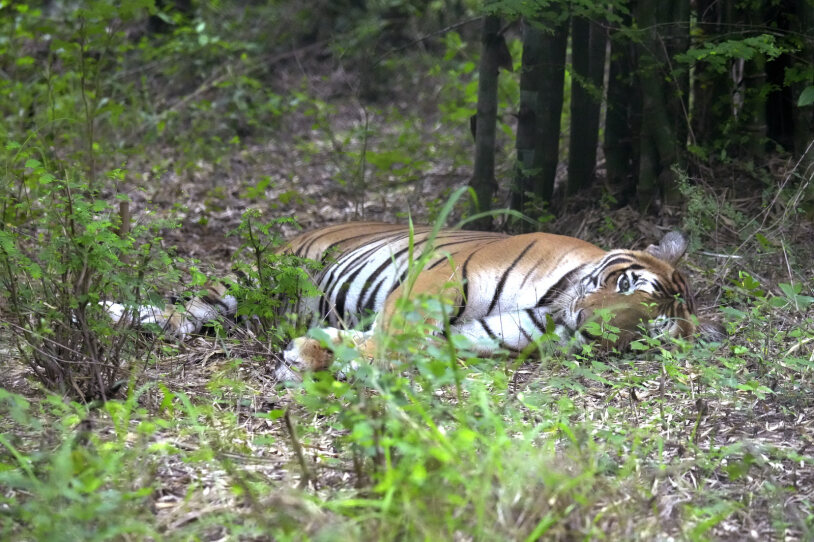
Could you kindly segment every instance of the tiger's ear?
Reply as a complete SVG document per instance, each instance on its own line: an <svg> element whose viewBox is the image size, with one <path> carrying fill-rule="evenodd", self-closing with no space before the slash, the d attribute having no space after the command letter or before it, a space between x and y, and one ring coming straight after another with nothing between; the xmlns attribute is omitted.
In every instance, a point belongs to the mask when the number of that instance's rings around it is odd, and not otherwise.
<svg viewBox="0 0 814 542"><path fill-rule="evenodd" d="M650 245L644 251L655 257L669 263L669 264L674 265L679 261L686 251L688 245L688 241L684 235L677 231L674 231L666 233L658 245Z"/></svg>

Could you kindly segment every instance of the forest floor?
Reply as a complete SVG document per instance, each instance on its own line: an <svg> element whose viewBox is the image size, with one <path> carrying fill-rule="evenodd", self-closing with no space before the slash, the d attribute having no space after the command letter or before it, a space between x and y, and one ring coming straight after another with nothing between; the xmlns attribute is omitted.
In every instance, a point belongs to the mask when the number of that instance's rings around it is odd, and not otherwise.
<svg viewBox="0 0 814 542"><path fill-rule="evenodd" d="M642 475L652 483L652 502L638 502L630 516L614 517L612 511L626 500L640 500L641 496L623 489L597 505L608 514L597 524L601 531L620 533L627 539L695 538L692 529L686 528L686 505L712 508L713 526L702 536L722 540L806 539L814 534L801 525L811 525L814 499L814 396L805 380L797 381L798 373L782 371L783 357L795 349L805 356L814 356L811 344L797 346L793 341L764 352L768 363L779 363L763 396L745 388L731 390L731 395L710 398L700 390L666 389L658 360L620 367L616 378L637 380L638 385L623 394L594 379L581 377L562 365L542 367L530 362L516 371L517 389L534 388L540 393L568 397L581 409L576 420L591 420L596 430L613 433L622 421L647 428L661 424L657 411L639 404L669 403L679 423L662 433L665 444L660 456L667 469ZM403 186L372 183L358 208L350 190L335 182L325 161L312 157L307 164L286 146L257 148L239 158L242 165L240 178L219 177L218 184L227 196L217 202L220 210L207 209L207 183L212 176L202 171L189 181L177 180L176 190L184 196L188 213L183 228L168 238L183 253L225 270L238 242L225 234L239 225L241 212L249 206L266 206L266 202L247 202L240 196L245 180L271 174L276 181L266 196L269 202L279 201L279 195L294 192L302 195L277 208L283 215L293 214L305 230L346 220L360 210L364 220L403 220L405 208L419 224L433 218L420 203L441 201L451 190L467 184L467 169L439 163L432 169L436 172ZM811 224L794 225L786 234L789 249L800 256L793 271L784 262L782 251L772 255L737 252L736 233L722 223L719 235L705 235L703 250L687 256L682 265L691 277L703 313L720 319L724 286L743 268L771 284L806 276L810 285L814 279L812 255L814 228ZM276 445L255 447L240 464L267 479L286 479L291 489L299 486L302 476L284 425L253 417L252 413L293 404L275 383L268 366L242 365L239 375L254 388L250 405L226 404L240 415L241 425L252 435L273 436ZM666 230L682 225L681 209L668 209L659 220L628 207L613 209L589 206L565 213L549 226L553 232L586 239L605 247L645 247ZM189 467L179 464L167 469L160 516L168 528L196 518L212 506L232 507L240 504L234 497L224 498L225 490L217 491L217 472L190 476ZM233 370L233 360L206 338L186 345L184 353L165 360L145 374L202 401L213 372ZM355 476L348 455L335 447L335 427L312 416L299 422L314 427L305 455L318 480L317 493L325 495L351 487ZM303 523L305 532L320 533L324 522L338 521L316 508L308 508L300 498L281 494L272 503ZM759 216L762 202L760 195L734 202L746 216ZM814 312L810 306L806 312L782 318L780 325L788 330L811 321ZM213 491L199 503L185 497L192 479ZM738 450L733 457L719 457L717 465L708 465L709 456L727 449ZM715 501L722 500L740 504L724 511L714 509ZM574 381L573 391L547 384L566 379ZM687 373L687 385L701 379L701 369ZM753 350L761 346L742 342L735 333L732 342ZM722 200L727 198L725 187L719 193ZM778 167L779 182L785 169ZM269 363L278 362L272 352ZM716 495L707 502L705 493ZM295 408L295 415L308 416Z"/></svg>
<svg viewBox="0 0 814 542"><path fill-rule="evenodd" d="M637 487L621 485L598 496L591 516L599 532L614 533L624 539L693 539L709 537L724 540L803 539L814 535L814 397L810 387L814 365L784 371L787 357L814 359L811 343L801 344L787 337L758 344L741 338L737 327L729 343L711 355L724 365L729 354L740 347L764 359L765 368L752 359L737 371L759 374L760 390L741 380L725 392L706 393L701 367L666 385L660 360L641 358L614 366L605 377L636 384L620 388L584 375L565 364L524 363L514 374L514 393L531 388L543 395L569 399L577 407L573 423L590 422L597 433L614 434L624 424L658 433L664 442L656 463L628 476ZM267 217L294 216L304 230L358 218L369 220L404 220L407 212L418 224L433 219L449 193L468 182L468 167L448 157L429 160L420 176L403 183L399 178L368 173L362 184L339 180L344 162L336 137L365 122L357 101L337 102L328 120L333 132L313 130L313 119L295 115L284 120L278 140L251 143L214 164L201 160L194 170L151 173L153 160L174 160L172 149L128 163L129 180L122 188L135 203L134 216L148 208L181 219L182 227L167 232L164 242L184 257L197 259L217 272L228 271L240 241L232 234L246 209L261 209ZM293 391L279 386L272 373L279 354L251 341L229 345L204 336L173 347L138 374L139 384L152 382L233 415L234 425L224 439L236 439L243 451L220 463L189 462L172 453L160 459L151 505L158 529L170 537L213 514L255 507L226 481L232 474L211 465L229 465L279 488L260 503L301 527L302 535L324 534L344 520L337 513L315 505L311 495L328 500L358 483L349 453L336 447L338 428L328 419L313 415L292 400ZM735 225L722 213L715 232L695 232L695 251L683 262L697 293L702 312L721 318L720 308L730 302L744 309L744 301L725 296L725 290L743 269L776 293L778 283L799 280L810 288L814 281L814 228L811 223L785 218L786 207L759 194L732 199L741 172L725 172L730 181L711 182L721 172L709 170L697 180L712 186L709 197L733 205L742 214L760 220L783 244L770 246L764 253L746 253ZM642 248L659 237L661 232L683 225L683 209L666 209L661 218L645 217L632 208L583 204L602 199L601 173L596 190L548 225L553 232L580 237L605 247ZM298 426L309 426L302 453L314 480L305 488L296 439L282 421L257 415L276 409L289 409ZM27 370L17 363L0 376L1 387L33 399L41 397ZM788 331L812 321L814 305L803 311L789 312L754 325ZM203 447L198 434L160 431L151 438L188 452ZM139 395L139 405L152 413L160 413L165 396L155 385ZM779 186L794 166L780 157L768 166ZM93 423L101 438L116 431L113 421L101 413ZM222 526L209 525L198 534L213 541L229 536ZM404 128L379 116L380 132L388 135ZM443 126L427 123L423 137L433 141ZM460 152L470 152L465 128L456 135ZM213 389L212 382L240 381L233 389ZM658 405L670 405L671 419L666 423ZM639 485L649 486L650 501L643 498ZM505 180L510 168L504 164L497 175ZM269 185L247 196L268 177ZM13 355L14 348L3 346L2 353Z"/></svg>

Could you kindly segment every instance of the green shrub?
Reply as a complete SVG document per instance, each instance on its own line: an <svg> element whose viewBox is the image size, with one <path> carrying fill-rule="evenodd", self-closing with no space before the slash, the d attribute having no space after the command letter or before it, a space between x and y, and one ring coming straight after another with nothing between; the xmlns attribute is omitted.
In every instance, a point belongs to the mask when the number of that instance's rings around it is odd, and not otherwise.
<svg viewBox="0 0 814 542"><path fill-rule="evenodd" d="M53 541L70 540L106 540L130 536L153 537L157 535L156 528L144 519L149 517L148 498L151 494L154 474L145 447L129 445L127 428L115 438L103 442L93 429L93 424L84 407L75 403L65 404L60 397L50 396L34 407L23 398L0 389L0 411L4 419L4 434L0 436L0 483L3 512L0 522L0 536L4 539ZM132 415L136 409L135 395L126 403L108 403L106 408L111 415ZM155 424L138 425L138 433L142 438L155 431ZM41 447L32 446L32 441L20 437L29 433L40 437L48 435L51 441L34 439Z"/></svg>
<svg viewBox="0 0 814 542"><path fill-rule="evenodd" d="M48 388L87 401L112 395L123 377L123 364L128 357L145 355L150 345L135 340L137 336L123 321L115 327L100 302L115 300L133 305L155 299L152 289L164 279L177 280L177 272L172 270L170 257L159 249L158 229L168 224L141 224L128 231L122 230L119 211L100 199L88 183L70 176L58 178L25 147L12 143L7 146L7 171L13 172L0 197L5 220L0 227L0 296L7 306L4 325L11 334L23 359L36 377ZM117 169L109 174L114 182L125 174Z"/></svg>
<svg viewBox="0 0 814 542"><path fill-rule="evenodd" d="M234 282L232 290L239 300L237 317L245 321L257 321L274 346L279 347L288 339L301 333L308 322L296 319L297 306L306 303L308 298L318 296L319 292L312 279L321 267L320 263L293 255L277 253L285 244L279 228L284 224L296 224L295 219L282 217L266 222L261 221L259 212L251 210L244 213L241 223L235 233L241 237L241 251L249 262L236 262L236 269L245 280Z"/></svg>

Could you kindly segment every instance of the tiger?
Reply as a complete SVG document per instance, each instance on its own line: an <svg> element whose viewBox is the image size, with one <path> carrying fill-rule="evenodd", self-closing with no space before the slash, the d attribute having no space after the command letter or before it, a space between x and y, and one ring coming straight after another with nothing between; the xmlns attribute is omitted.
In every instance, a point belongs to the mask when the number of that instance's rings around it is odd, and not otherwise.
<svg viewBox="0 0 814 542"><path fill-rule="evenodd" d="M508 234L502 233L399 225L380 222L351 222L302 233L288 241L279 251L324 264L314 281L322 295L291 301L292 311L319 324L332 343L351 341L365 357L375 355L377 331L388 332L402 297L439 296L449 308L448 321L428 321L438 334L451 333L468 337L482 357L505 351L515 354L525 351L553 331L561 343L595 343L602 348L623 350L644 333L675 338L691 338L698 329L695 301L684 275L675 266L687 250L688 240L677 231L666 233L658 244L639 250L605 250L577 238L547 233ZM185 309L170 311L140 306L137 316L140 322L157 324L179 339L198 332L203 324L220 317L234 317L238 301L221 285L186 303ZM293 339L282 354L286 364L299 372L327 369L332 362L332 346L307 336ZM611 335L597 332L597 326L586 325L603 312L611 315L608 323L619 331ZM115 319L124 317L128 310L120 304L110 304L107 309ZM413 281L407 280L412 265L422 253L426 256ZM721 337L717 327L701 324L714 341ZM365 315L376 315L367 327Z"/></svg>

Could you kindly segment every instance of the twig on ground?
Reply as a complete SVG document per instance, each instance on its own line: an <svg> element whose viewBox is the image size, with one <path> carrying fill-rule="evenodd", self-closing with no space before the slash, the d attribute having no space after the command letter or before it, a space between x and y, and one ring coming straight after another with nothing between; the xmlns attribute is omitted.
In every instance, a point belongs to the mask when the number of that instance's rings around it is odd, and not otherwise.
<svg viewBox="0 0 814 542"><path fill-rule="evenodd" d="M284 421L290 437L293 448L302 471L302 479L300 483L300 488L305 489L310 482L315 484L315 480L307 466L301 445L298 439L295 428L290 416L290 409L286 408L284 412Z"/></svg>

